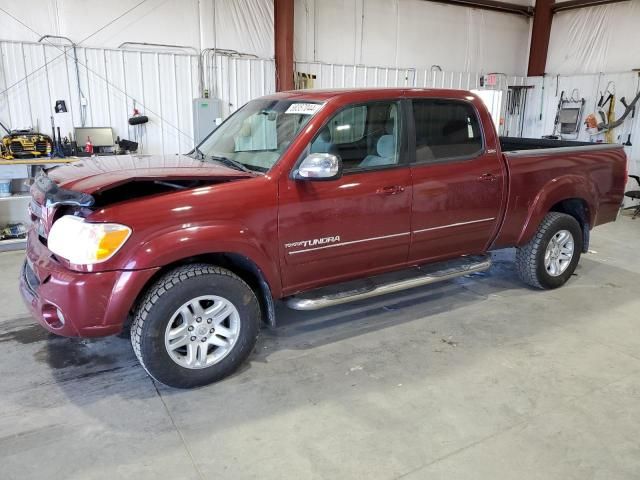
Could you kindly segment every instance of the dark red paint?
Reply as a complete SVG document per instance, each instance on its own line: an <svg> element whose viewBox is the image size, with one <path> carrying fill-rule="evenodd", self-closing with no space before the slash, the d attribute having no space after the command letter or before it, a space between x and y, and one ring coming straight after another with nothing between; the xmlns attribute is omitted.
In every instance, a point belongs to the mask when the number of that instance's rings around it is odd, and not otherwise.
<svg viewBox="0 0 640 480"><path fill-rule="evenodd" d="M130 226L134 233L124 246L111 260L91 266L72 265L62 259L55 259L32 229L29 235L27 258L41 284L36 294L22 281L21 291L34 316L48 329L62 335L99 336L118 332L143 288L164 267L198 255L227 252L245 256L262 272L275 299L335 282L426 262L526 243L550 208L562 199L579 198L587 203L591 227L614 220L623 197L627 163L622 147L596 151L539 153L515 158L503 154L490 117L481 100L467 92L455 90L377 89L363 90L283 92L273 97L326 102L267 175L253 175L183 156L100 157L50 171L49 176L63 188L94 194L132 179L201 179L211 183L202 187L114 203L93 211L86 219L91 222L115 222ZM484 154L474 159L347 174L334 181L294 181L290 172L321 125L344 105L376 99L426 98L470 100L480 114L485 140ZM291 254L285 244L338 235L343 246ZM43 307L51 303L65 312L65 327L56 330L43 320ZM50 227L54 212L45 212L46 229ZM493 219L476 223L465 223L480 219Z"/></svg>

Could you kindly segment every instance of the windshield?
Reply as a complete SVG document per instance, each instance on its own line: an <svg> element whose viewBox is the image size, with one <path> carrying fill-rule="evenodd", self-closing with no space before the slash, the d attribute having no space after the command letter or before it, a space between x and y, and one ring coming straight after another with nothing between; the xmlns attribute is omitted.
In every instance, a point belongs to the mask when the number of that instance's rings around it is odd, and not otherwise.
<svg viewBox="0 0 640 480"><path fill-rule="evenodd" d="M316 112L321 108L322 104L287 100L265 99L257 99L246 104L221 125L195 149L195 154L207 160L219 161L233 167L262 172L268 171L278 160L291 142Z"/></svg>

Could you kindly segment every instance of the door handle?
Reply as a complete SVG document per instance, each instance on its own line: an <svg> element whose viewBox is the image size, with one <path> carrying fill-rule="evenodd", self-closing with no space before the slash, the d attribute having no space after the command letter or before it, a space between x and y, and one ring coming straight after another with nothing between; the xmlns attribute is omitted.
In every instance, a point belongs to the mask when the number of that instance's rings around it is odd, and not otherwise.
<svg viewBox="0 0 640 480"><path fill-rule="evenodd" d="M404 187L402 186L394 185L396 186L387 186L379 188L376 192L376 193L384 195L394 195L400 193L404 191Z"/></svg>
<svg viewBox="0 0 640 480"><path fill-rule="evenodd" d="M488 181L492 182L498 179L497 178L495 175L494 175L490 173L486 173L478 177L478 180L483 181Z"/></svg>

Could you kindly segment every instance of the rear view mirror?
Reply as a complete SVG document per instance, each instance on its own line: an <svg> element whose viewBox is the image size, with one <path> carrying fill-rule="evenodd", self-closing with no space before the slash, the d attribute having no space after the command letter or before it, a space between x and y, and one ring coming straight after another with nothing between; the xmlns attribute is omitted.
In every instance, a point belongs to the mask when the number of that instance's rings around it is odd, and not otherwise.
<svg viewBox="0 0 640 480"><path fill-rule="evenodd" d="M301 163L295 175L295 179L306 180L331 180L339 178L342 173L342 163L338 156L328 153L311 153Z"/></svg>

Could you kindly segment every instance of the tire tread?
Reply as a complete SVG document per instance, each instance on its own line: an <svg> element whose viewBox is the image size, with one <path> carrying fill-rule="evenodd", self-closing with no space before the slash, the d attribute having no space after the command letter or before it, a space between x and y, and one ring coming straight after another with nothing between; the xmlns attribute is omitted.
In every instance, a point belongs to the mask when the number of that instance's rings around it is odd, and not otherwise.
<svg viewBox="0 0 640 480"><path fill-rule="evenodd" d="M517 248L516 253L516 268L519 278L525 283L533 287L541 289L545 288L542 284L537 273L537 260L540 249L547 248L543 243L545 235L554 225L559 220L568 217L574 219L569 215L558 212L549 212L544 218L540 224L533 238L524 246Z"/></svg>
<svg viewBox="0 0 640 480"><path fill-rule="evenodd" d="M153 307L160 299L164 295L170 292L170 290L181 282L191 278L206 275L214 275L230 277L244 285L249 291L253 292L250 286L234 273L226 269L210 264L189 264L180 266L162 276L153 284L142 298L134 312L134 318L131 327L131 343L135 354L138 360L149 376L162 383L164 383L155 377L145 365L141 349L143 325L149 313ZM254 345L257 340L259 335L259 327L253 339Z"/></svg>

